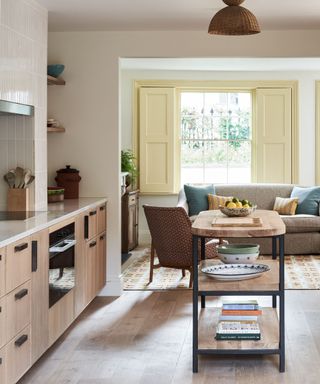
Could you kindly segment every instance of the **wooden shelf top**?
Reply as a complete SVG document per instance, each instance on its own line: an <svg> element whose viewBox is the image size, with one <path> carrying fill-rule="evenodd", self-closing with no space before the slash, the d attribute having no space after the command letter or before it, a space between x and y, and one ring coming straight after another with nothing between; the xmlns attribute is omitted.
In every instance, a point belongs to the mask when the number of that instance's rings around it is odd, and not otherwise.
<svg viewBox="0 0 320 384"><path fill-rule="evenodd" d="M212 265L221 264L221 262L217 260L206 260L202 262L199 267L199 278L198 283L199 291L228 291L226 292L234 291L235 293L239 291L279 291L279 260L272 260L270 255L270 259L262 259L255 263L259 263L264 264L269 266L270 270L264 273L259 277L251 279L235 281L219 281L213 278L207 276L201 272L201 268L205 266Z"/></svg>
<svg viewBox="0 0 320 384"><path fill-rule="evenodd" d="M48 133L52 133L56 132L57 133L61 133L65 132L65 128L63 127L47 127L47 131Z"/></svg>
<svg viewBox="0 0 320 384"><path fill-rule="evenodd" d="M65 85L65 80L59 77L58 78L52 77L54 76L47 75L47 84L50 85Z"/></svg>
<svg viewBox="0 0 320 384"><path fill-rule="evenodd" d="M272 308L262 308L262 315L258 317L258 321L261 332L261 340L254 341L250 340L230 341L220 340L218 341L215 339L216 329L219 317L221 314L221 308L210 308L200 309L199 324L199 349L206 349L217 350L230 349L239 350L248 349L252 350L259 349L279 349L279 322L276 310Z"/></svg>

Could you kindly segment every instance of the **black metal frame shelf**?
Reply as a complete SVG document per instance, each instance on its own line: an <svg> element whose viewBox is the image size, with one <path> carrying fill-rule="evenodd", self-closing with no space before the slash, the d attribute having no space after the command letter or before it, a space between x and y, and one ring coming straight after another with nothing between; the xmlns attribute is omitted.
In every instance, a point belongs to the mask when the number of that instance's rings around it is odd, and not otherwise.
<svg viewBox="0 0 320 384"><path fill-rule="evenodd" d="M285 317L284 306L285 302L284 279L284 235L277 235L272 237L272 259L277 260L277 252L279 256L278 260L279 264L279 289L275 290L259 290L259 279L256 279L257 289L243 290L236 291L232 290L203 290L199 290L198 279L200 272L198 266L198 250L199 238L201 241L201 260L205 260L205 239L208 238L197 235L193 235L193 269L195 272L193 278L193 373L198 372L198 359L199 355L263 355L279 354L279 372L285 372ZM199 296L201 299L201 308L206 309L206 296L272 296L272 307L277 309L277 297L279 297L279 314L278 318L279 334L279 347L275 349L262 348L238 349L225 349L219 348L213 349L208 348L204 349L199 347ZM213 338L214 334L207 336ZM244 341L237 341L238 344ZM214 287L214 280L212 284Z"/></svg>

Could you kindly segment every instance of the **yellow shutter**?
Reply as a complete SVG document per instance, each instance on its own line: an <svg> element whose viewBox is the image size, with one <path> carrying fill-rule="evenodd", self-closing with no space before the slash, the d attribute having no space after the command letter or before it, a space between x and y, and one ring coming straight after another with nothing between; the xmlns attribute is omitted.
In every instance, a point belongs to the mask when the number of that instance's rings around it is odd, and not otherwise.
<svg viewBox="0 0 320 384"><path fill-rule="evenodd" d="M276 183L291 183L292 179L291 174L291 124L291 89L256 89L256 96L256 166L257 182Z"/></svg>
<svg viewBox="0 0 320 384"><path fill-rule="evenodd" d="M175 90L172 88L140 88L140 115L139 138L139 163L140 191L143 193L170 193L174 192L174 150L175 146L174 142L175 138L174 125L175 120L174 115L174 103L175 99L174 94Z"/></svg>

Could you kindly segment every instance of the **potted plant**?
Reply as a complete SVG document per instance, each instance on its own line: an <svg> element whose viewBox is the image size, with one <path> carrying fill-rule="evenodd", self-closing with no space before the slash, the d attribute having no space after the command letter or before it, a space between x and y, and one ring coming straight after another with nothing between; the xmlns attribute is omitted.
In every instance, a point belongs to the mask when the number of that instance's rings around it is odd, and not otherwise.
<svg viewBox="0 0 320 384"><path fill-rule="evenodd" d="M131 187L132 188L135 184L137 177L138 173L136 165L136 158L132 150L122 150L121 153L121 172L126 172L130 173L126 176L126 186L127 188Z"/></svg>

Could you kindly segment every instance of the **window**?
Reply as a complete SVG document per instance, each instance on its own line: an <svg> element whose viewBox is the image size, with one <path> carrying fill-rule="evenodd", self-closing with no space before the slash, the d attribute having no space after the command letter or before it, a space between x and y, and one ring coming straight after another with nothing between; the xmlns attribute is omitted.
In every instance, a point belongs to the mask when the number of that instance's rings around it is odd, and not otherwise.
<svg viewBox="0 0 320 384"><path fill-rule="evenodd" d="M187 92L181 91L181 125L180 129L181 143L181 185L188 183L247 183L251 182L251 166L252 158L251 154L252 140L252 97L251 92Z"/></svg>

